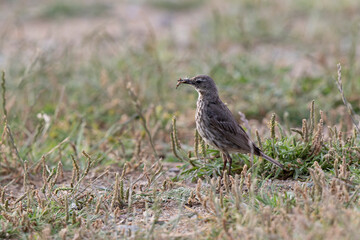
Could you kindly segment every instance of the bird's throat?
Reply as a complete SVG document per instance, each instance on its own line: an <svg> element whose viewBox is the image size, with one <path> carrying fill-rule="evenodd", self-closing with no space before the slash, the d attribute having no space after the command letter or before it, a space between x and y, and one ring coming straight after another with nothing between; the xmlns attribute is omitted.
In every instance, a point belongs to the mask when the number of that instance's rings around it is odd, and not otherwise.
<svg viewBox="0 0 360 240"><path fill-rule="evenodd" d="M199 94L198 99L199 100L205 100L210 102L217 101L219 98L218 94L213 92L209 94L209 92L200 90L197 90L198 94Z"/></svg>

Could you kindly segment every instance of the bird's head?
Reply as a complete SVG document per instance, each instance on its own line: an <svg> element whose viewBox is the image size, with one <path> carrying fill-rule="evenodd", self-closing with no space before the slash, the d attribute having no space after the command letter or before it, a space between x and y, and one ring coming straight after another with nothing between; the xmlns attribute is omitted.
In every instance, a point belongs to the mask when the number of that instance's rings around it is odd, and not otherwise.
<svg viewBox="0 0 360 240"><path fill-rule="evenodd" d="M216 94L217 96L217 88L215 83L213 79L210 77L206 75L199 75L192 78L180 78L178 81L176 88L180 85L183 84L188 84L192 86L202 95Z"/></svg>

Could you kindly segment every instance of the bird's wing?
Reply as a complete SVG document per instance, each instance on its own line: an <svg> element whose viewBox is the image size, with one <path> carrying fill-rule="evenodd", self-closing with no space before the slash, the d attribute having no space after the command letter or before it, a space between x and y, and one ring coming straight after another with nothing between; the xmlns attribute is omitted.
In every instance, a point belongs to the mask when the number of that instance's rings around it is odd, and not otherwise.
<svg viewBox="0 0 360 240"><path fill-rule="evenodd" d="M225 139L229 141L234 144L237 148L241 149L247 152L251 152L252 147L256 155L258 150L258 149L251 141L249 137L245 131L237 122L231 112L226 106L226 105L221 102L216 103L211 103L206 110L207 112L206 114L209 118L210 126L216 130L220 137Z"/></svg>
<svg viewBox="0 0 360 240"><path fill-rule="evenodd" d="M278 166L284 168L282 164L270 157L265 154L252 142L247 134L243 128L237 123L230 110L221 102L216 103L212 104L208 107L206 112L210 122L210 126L216 130L220 137L229 141L237 147L237 151L249 152L248 153L252 152L256 155L260 156Z"/></svg>

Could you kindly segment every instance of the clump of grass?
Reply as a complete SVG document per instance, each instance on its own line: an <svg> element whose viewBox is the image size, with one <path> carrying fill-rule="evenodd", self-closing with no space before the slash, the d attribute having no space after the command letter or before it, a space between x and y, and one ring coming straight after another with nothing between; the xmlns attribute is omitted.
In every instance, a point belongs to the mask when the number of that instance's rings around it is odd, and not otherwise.
<svg viewBox="0 0 360 240"><path fill-rule="evenodd" d="M197 186L197 199L202 206L210 215L211 228L217 231L207 231L206 237L224 238L226 236L231 239L237 239L247 237L265 238L270 235L276 238L288 238L294 235L305 237L324 234L329 231L334 237L344 236L340 226L345 222L347 217L356 222L356 224L360 223L356 218L356 214L352 214L348 211L347 207L357 205L353 198L358 198L355 186L346 184L351 174L346 170L350 167L346 162L342 163L343 175L347 176L343 180L327 175L318 163L314 161L314 168L310 169L311 180L313 184L307 183L303 184L295 183L293 190L283 192L273 187L269 189L264 183L245 169L240 175L230 176L231 185L227 186L223 178L224 184L218 185L218 181L214 177L209 181L210 187L201 188L203 182L199 180ZM356 232L349 226L349 231L345 233L347 237L355 236ZM316 229L306 227L320 220L321 224Z"/></svg>
<svg viewBox="0 0 360 240"><path fill-rule="evenodd" d="M257 135L258 140L261 144L261 149L267 154L280 161L285 166L285 170L280 170L267 161L260 161L257 157L253 168L257 168L256 172L264 177L284 179L290 178L295 179L307 179L310 174L309 170L316 161L323 168L329 171L333 170L334 162L338 156L346 156L346 158L354 158L358 154L353 150L357 148L356 141L356 135L349 136L345 144L342 139L337 137L339 134L335 134L325 141L324 134L322 112L318 124L315 123L315 104L313 100L310 105L310 120L304 119L301 130L294 128L290 130L294 133L284 131L282 126L275 120L275 114L273 114L269 123L270 133L270 139L263 140ZM199 177L212 176L221 176L221 170L222 162L219 151L211 149L207 149L208 158L205 154L200 158L195 156L192 160L193 165L189 167L188 163L183 166L180 175L186 178L190 176L194 180ZM244 165L251 167L251 156L239 154L233 155L233 170L235 174L241 172ZM279 128L280 137L276 137L276 128ZM199 141L195 134L195 142ZM203 163L206 158L206 164Z"/></svg>
<svg viewBox="0 0 360 240"><path fill-rule="evenodd" d="M173 117L172 124L172 131L170 132L171 144L171 148L173 153L175 157L181 161L184 161L194 167L197 167L195 161L192 161L197 158L192 157L192 153L191 151L187 152L183 150L180 144L180 141L177 134L176 119L177 118ZM199 156L199 148L203 145L204 145L203 141L196 131L195 132L195 140L196 140L195 144L195 148L194 153L195 151L195 155Z"/></svg>

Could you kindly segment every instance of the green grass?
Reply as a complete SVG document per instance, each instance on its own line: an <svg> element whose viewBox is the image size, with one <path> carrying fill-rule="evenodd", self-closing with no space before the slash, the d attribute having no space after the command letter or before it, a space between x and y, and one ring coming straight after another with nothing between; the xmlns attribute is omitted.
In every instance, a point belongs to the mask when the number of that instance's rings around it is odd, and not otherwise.
<svg viewBox="0 0 360 240"><path fill-rule="evenodd" d="M67 1L54 1L54 2L44 7L39 15L41 18L52 19L68 18L81 17L95 17L104 16L107 12L109 10L109 6L105 4L101 3L94 3L88 4L80 3L75 3Z"/></svg>
<svg viewBox="0 0 360 240"><path fill-rule="evenodd" d="M293 134L284 130L278 122L269 123L270 127L269 131L273 134L271 138L262 142L260 138L258 144L266 154L279 161L286 167L282 170L265 160L259 161L259 157L240 154L233 154L233 161L232 170L234 174L240 174L245 165L264 178L295 179L299 179L306 180L310 174L309 170L313 167L315 161L324 169L328 171L334 171L334 164L341 162L343 158L348 159L349 163L349 167L352 171L359 166L359 161L351 159L357 159L358 155L357 149L359 140L356 131L344 141L342 134L336 128L330 129L332 133L328 139L324 140L323 125L323 119L320 119L317 127L315 127L316 123L312 122L315 118L314 110L315 106L313 101L310 113L310 119L303 126L302 130L298 129L292 129ZM181 147L173 145L174 153L180 160L188 162L182 168L180 175L183 179L191 176L191 179L195 180L200 177L209 176L217 177L223 175L222 167L223 163L218 150L207 149L205 154L196 156L196 150L192 150L195 154L189 153L195 157L188 157ZM279 129L279 137L275 136L275 131L276 125ZM172 135L175 143L177 131L173 131ZM360 180L353 171L356 184ZM203 144L199 139L198 147ZM197 151L203 152L199 148Z"/></svg>
<svg viewBox="0 0 360 240"><path fill-rule="evenodd" d="M202 0L197 0L193 1L185 0L182 1L178 0L168 0L170 1L162 0L151 0L147 2L150 4L148 5L161 9L165 9L171 11L188 11L198 7L203 4L204 1Z"/></svg>
<svg viewBox="0 0 360 240"><path fill-rule="evenodd" d="M61 239L74 237L108 239L126 238L143 239L195 239L246 239L355 239L359 234L359 153L359 138L342 97L352 105L354 121L359 121L359 64L356 60L358 31L356 11L360 6L355 0L343 2L329 1L326 5L308 0L293 2L235 1L203 1L149 1L145 3L125 2L120 6L115 2L97 3L43 2L41 7L27 8L16 3L7 5L12 15L6 27L0 24L1 41L0 68L6 71L1 84L0 197L0 238L29 239L50 238ZM284 171L260 158L234 153L232 175L221 178L223 164L219 152L204 144L199 137L194 137L194 112L197 95L193 89L184 87L174 90L178 77L191 76L201 73L209 74L215 79L221 96L237 118L252 134L252 138L264 152L286 165ZM36 30L65 29L63 24L80 33L78 21L100 24L84 30L85 35L75 34L64 41L62 31L51 38L38 36ZM342 89L339 94L337 83L337 62L342 64ZM19 26L34 31L34 35L23 35ZM243 112L249 121L238 115L238 111ZM145 31L141 22L149 22ZM58 18L62 21L45 21Z"/></svg>

